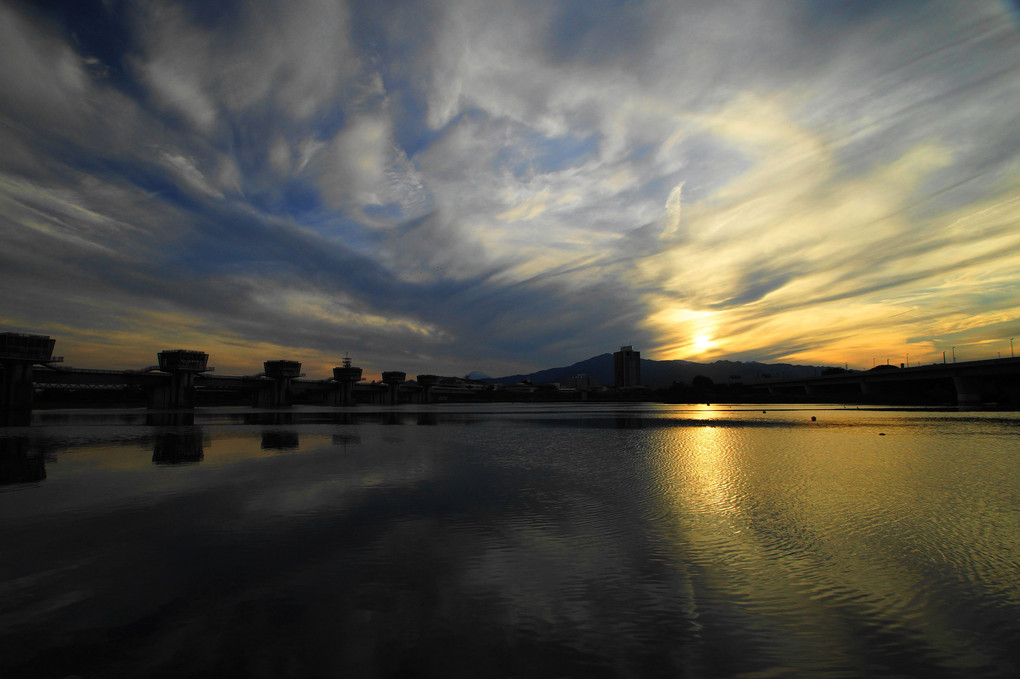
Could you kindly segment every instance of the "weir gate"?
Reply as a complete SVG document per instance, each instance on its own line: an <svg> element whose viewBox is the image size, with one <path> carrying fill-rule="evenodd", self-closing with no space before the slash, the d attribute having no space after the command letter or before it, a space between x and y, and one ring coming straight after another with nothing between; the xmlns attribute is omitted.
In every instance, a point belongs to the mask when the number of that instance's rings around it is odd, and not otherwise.
<svg viewBox="0 0 1020 679"><path fill-rule="evenodd" d="M48 336L0 332L0 424L27 424L38 396L43 396L47 403L99 404L106 403L141 402L151 409L186 409L201 405L250 405L257 408L278 408L291 406L295 401L340 407L361 404L395 405L402 403L428 403L452 389L436 386L439 378L433 375L418 375L416 380L407 380L404 372L384 371L382 383L363 383L361 367L352 366L349 357L333 369L331 378L315 380L304 379L300 362L289 360L267 360L262 373L244 376L216 375L207 353L189 349L165 350L157 353L157 365L137 370L77 369L61 365L62 358L52 356L55 340Z"/></svg>

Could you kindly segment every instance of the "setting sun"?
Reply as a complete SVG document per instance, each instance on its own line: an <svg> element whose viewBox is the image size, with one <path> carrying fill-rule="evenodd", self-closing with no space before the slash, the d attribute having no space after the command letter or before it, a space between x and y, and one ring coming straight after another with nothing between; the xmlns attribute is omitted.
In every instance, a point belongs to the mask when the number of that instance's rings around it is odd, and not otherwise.
<svg viewBox="0 0 1020 679"><path fill-rule="evenodd" d="M699 335L694 338L693 343L695 351L699 353L702 353L708 350L714 343L710 337L703 335Z"/></svg>

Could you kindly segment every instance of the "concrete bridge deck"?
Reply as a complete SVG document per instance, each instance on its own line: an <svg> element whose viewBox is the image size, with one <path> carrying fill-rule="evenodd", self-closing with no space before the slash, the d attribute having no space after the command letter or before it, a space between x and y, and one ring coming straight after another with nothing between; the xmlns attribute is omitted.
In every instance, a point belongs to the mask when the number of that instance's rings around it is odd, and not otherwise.
<svg viewBox="0 0 1020 679"><path fill-rule="evenodd" d="M1018 405L1020 401L1020 358L1006 358L950 363L942 363L905 367L881 366L865 371L849 371L813 377L762 381L746 384L748 388L763 395L780 396L801 396L825 401L836 400L912 402L920 404L930 402L954 402L959 405L977 405L987 403Z"/></svg>

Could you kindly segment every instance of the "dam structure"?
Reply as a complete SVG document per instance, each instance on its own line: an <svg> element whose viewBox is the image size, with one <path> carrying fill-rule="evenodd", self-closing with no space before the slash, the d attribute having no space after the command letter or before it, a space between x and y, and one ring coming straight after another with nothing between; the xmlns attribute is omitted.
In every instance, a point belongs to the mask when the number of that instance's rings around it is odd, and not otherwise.
<svg viewBox="0 0 1020 679"><path fill-rule="evenodd" d="M428 374L418 375L416 380L408 380L404 371L384 371L380 382L365 383L362 368L353 366L349 355L343 358L341 365L333 368L331 378L306 380L299 361L278 359L264 361L262 373L237 376L216 374L207 352L188 348L165 349L156 353L157 364L139 369L112 370L75 368L61 364L64 359L52 356L56 340L48 336L5 332L0 334L0 425L27 425L41 394L44 407L116 405L135 407L143 405L153 412L191 410L198 406L243 405L264 409L287 408L297 403L333 407L351 407L359 404L391 405L430 403L437 399L462 399L476 396L463 388L441 383L442 378Z"/></svg>

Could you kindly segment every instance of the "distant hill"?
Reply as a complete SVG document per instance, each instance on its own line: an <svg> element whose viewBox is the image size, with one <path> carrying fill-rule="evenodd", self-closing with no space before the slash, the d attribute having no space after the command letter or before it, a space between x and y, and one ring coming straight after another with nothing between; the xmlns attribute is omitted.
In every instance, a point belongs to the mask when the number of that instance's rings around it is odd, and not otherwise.
<svg viewBox="0 0 1020 679"><path fill-rule="evenodd" d="M653 388L667 388L675 381L690 385L695 376L703 375L718 383L786 377L795 378L819 375L827 366L809 366L780 363L770 364L758 362L718 361L711 363L701 363L681 360L659 361L641 358L641 374L643 383ZM555 382L562 383L579 374L586 374L595 378L604 386L613 386L614 380L612 354L607 353L567 366L542 370L532 373L485 379L489 383L505 385L528 380L535 384Z"/></svg>

